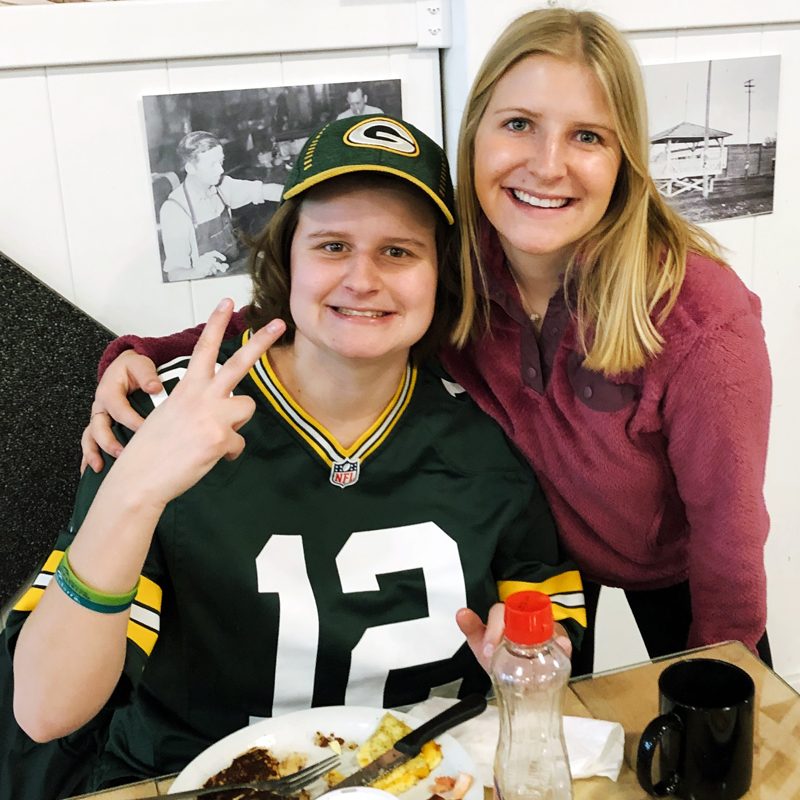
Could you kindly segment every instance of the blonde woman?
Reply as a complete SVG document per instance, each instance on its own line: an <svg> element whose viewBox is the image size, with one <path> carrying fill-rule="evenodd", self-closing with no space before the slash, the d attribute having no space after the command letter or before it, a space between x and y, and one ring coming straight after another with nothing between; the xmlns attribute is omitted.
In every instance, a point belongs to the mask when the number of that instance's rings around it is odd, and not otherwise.
<svg viewBox="0 0 800 800"><path fill-rule="evenodd" d="M590 630L572 668L575 674L592 670L594 613L601 584L624 588L651 657L727 639L738 639L769 661L763 548L768 529L763 486L772 385L758 302L726 264L713 237L682 219L663 202L649 177L646 110L639 68L621 33L597 13L543 8L520 17L498 39L480 69L463 115L458 164L464 306L454 344L442 354L450 374L501 424L536 469L556 517L566 548L586 577ZM121 415L121 391L153 381L152 364L129 353L100 384L98 409ZM170 340L121 340L104 361L130 347L160 363L182 352L197 334ZM108 450L119 447L101 427L105 414L98 414L85 437L85 457L92 464L97 458L91 434ZM480 620L461 620L479 629Z"/></svg>

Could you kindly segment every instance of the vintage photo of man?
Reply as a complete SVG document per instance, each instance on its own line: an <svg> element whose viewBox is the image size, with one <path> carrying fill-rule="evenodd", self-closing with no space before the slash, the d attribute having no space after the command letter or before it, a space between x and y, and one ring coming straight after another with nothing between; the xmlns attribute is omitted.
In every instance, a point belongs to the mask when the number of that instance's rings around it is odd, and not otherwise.
<svg viewBox="0 0 800 800"><path fill-rule="evenodd" d="M324 84L148 96L143 99L156 224L161 260L161 273L163 282L206 279L245 273L247 266L247 239L256 236L272 216L280 201L283 185L295 159L310 133L333 119L379 113L402 116L400 80L383 80L346 84Z"/></svg>

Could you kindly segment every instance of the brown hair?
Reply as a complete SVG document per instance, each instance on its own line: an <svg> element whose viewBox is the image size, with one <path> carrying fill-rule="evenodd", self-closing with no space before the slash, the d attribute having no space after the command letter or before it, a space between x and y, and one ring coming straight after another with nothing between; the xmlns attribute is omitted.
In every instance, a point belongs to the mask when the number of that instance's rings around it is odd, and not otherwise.
<svg viewBox="0 0 800 800"><path fill-rule="evenodd" d="M297 227L304 199L312 195L318 187L313 187L302 194L284 201L260 235L254 241L248 241L252 248L249 260L250 273L253 281L253 298L245 313L247 323L256 331L276 317L286 322L286 330L276 345L285 345L293 342L296 328L290 309L291 276L290 255L292 240ZM442 213L429 198L404 179L388 174L365 172L356 172L332 178L319 185L320 189L335 186L337 190L350 187L400 188L414 193L415 197L423 198L436 222L437 286L432 323L423 336L411 349L414 359L419 361L437 352L452 339L455 326L461 310L457 227L448 224Z"/></svg>
<svg viewBox="0 0 800 800"><path fill-rule="evenodd" d="M177 154L183 166L190 162L195 163L199 155L223 144L215 135L205 131L193 131L183 137L179 143L177 149Z"/></svg>
<svg viewBox="0 0 800 800"><path fill-rule="evenodd" d="M487 55L479 71L466 104L459 137L457 202L462 236L461 254L463 310L456 329L455 340L462 345L472 336L478 335L488 322L488 301L479 308L471 271L476 263L481 280L486 280L480 250L481 211L474 187L474 149L476 134L497 82L516 64L530 55L545 54L584 65L594 73L605 92L622 152L621 165L607 211L597 225L578 243L567 270L565 290L571 281L577 286L577 322L588 368L610 374L630 372L660 352L664 340L657 329L673 307L685 276L687 254L690 250L721 261L719 245L709 234L681 217L667 205L658 192L648 170L649 147L645 98L640 70L631 49L620 32L603 17L593 12L548 8L527 13L509 25ZM666 297L656 323L650 317L657 303Z"/></svg>

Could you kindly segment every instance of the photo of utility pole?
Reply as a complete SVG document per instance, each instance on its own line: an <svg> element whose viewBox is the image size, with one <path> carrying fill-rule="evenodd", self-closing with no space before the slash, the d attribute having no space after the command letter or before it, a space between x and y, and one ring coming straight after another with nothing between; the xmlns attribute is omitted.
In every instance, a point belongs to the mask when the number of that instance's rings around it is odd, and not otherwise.
<svg viewBox="0 0 800 800"><path fill-rule="evenodd" d="M667 201L689 219L695 222L772 213L777 143L777 129L780 56L758 57L647 66L643 68L650 126L650 170L658 188Z"/></svg>

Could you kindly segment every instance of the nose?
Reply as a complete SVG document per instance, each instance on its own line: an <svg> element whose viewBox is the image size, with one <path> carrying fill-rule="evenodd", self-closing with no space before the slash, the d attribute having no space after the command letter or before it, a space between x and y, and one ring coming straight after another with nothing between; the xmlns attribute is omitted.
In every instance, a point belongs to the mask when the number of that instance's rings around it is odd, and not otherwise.
<svg viewBox="0 0 800 800"><path fill-rule="evenodd" d="M363 253L354 253L349 262L343 283L346 288L355 294L368 295L376 293L381 287L381 281L380 268L374 254Z"/></svg>
<svg viewBox="0 0 800 800"><path fill-rule="evenodd" d="M543 133L541 137L537 139L535 150L531 155L528 162L528 168L538 179L546 183L552 183L564 177L567 171L567 165L568 153L562 137L553 133Z"/></svg>

